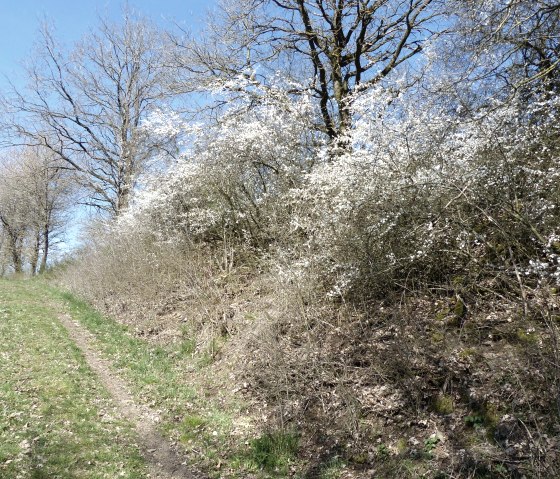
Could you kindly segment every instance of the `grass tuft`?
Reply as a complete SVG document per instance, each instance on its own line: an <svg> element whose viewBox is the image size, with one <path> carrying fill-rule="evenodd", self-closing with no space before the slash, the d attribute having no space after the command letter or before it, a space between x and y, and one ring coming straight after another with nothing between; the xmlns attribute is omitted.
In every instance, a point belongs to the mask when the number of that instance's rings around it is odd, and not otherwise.
<svg viewBox="0 0 560 479"><path fill-rule="evenodd" d="M269 432L252 441L248 459L260 468L270 473L276 473L282 475L287 473L290 464L296 456L298 450L299 440L298 436L292 433L282 432Z"/></svg>

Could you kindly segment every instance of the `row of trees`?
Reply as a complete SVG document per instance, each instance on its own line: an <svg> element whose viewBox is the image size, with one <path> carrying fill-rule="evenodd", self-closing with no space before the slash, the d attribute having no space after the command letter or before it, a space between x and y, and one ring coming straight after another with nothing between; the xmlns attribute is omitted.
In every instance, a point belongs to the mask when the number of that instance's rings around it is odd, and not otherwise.
<svg viewBox="0 0 560 479"><path fill-rule="evenodd" d="M528 106L549 99L558 92L560 3L553 0L478 0L468 3L452 0L240 0L223 2L211 18L205 32L196 38L185 32L163 32L148 21L126 11L120 24L101 20L97 29L68 51L57 42L51 28L43 28L37 52L27 67L28 86L14 86L2 96L3 119L7 145L24 144L46 152L58 163L56 171L71 170L73 180L87 192L85 203L116 217L128 209L133 191L146 173L162 172L171 161L203 170L218 159L242 178L233 195L227 185L220 183L217 194L246 215L226 222L246 222L255 237L261 201L280 189L297 189L311 171L358 151L364 146L355 127L367 123L370 128L390 110L393 118L407 118L406 110L421 101L424 111L444 116L448 120L474 121L514 98ZM297 138L297 156L285 161L287 151L261 154L264 137L243 137L243 122L267 127L272 104L277 118L290 118L297 112L291 131ZM228 139L214 156L207 153L217 147L188 120L199 120ZM279 123L272 126L275 132L291 126ZM22 244L14 236L10 244ZM285 145L294 145L293 135Z"/></svg>
<svg viewBox="0 0 560 479"><path fill-rule="evenodd" d="M21 274L26 267L33 275L45 271L52 246L56 244L65 223L73 188L67 168L46 149L31 148L6 151L0 161L0 168L2 172L0 179L0 276L10 271Z"/></svg>

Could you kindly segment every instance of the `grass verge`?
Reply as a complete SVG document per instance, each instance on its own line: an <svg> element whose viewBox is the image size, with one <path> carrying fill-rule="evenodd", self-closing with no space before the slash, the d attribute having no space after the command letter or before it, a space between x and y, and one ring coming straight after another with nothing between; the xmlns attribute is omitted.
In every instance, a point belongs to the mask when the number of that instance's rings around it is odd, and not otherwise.
<svg viewBox="0 0 560 479"><path fill-rule="evenodd" d="M0 479L40 479L44 478L77 479L127 478L134 479L146 477L145 465L134 440L133 432L129 424L120 419L112 401L57 318L57 312L51 306L55 296L35 281L0 281Z"/></svg>
<svg viewBox="0 0 560 479"><path fill-rule="evenodd" d="M202 469L212 477L258 477L287 477L288 467L295 460L297 448L297 437L291 434L278 433L268 434L255 438L244 411L245 405L224 401L217 392L209 397L193 387L192 373L196 369L203 374L205 365L200 363L200 358L193 357L191 348L185 349L183 344L166 347L155 346L133 335L127 327L93 310L89 305L70 294L51 289L52 293L64 301L67 311L95 337L95 346L129 384L138 399L161 413L163 433L169 435L182 444L191 458L192 464Z"/></svg>

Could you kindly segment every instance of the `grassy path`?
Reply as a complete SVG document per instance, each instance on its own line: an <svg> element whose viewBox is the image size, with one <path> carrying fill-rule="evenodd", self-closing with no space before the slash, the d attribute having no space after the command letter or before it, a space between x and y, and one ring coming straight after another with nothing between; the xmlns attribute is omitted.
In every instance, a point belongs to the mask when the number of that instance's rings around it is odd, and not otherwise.
<svg viewBox="0 0 560 479"><path fill-rule="evenodd" d="M164 438L158 431L159 415L145 406L136 403L126 384L112 372L108 361L100 357L98 352L92 345L94 338L76 322L72 320L70 315L64 314L59 318L69 333L71 338L83 353L89 366L93 369L117 405L120 415L134 425L140 444L142 455L147 459L150 477L164 479L185 479L193 477L190 470L186 468L186 458Z"/></svg>
<svg viewBox="0 0 560 479"><path fill-rule="evenodd" d="M53 478L68 479L109 478L188 477L161 437L157 435L143 409L134 405L123 384L109 373L109 369L89 346L87 337L69 317L61 315L61 297L37 281L0 281L0 479Z"/></svg>
<svg viewBox="0 0 560 479"><path fill-rule="evenodd" d="M0 479L100 479L107 478L154 479L229 478L234 479L287 477L297 451L297 438L290 433L266 432L260 437L254 435L248 415L251 407L242 402L233 402L216 389L207 392L193 388L192 371L204 374L205 362L193 354L189 341L162 347L151 344L134 336L127 327L101 315L73 296L54 289L42 280L12 281L0 280Z"/></svg>

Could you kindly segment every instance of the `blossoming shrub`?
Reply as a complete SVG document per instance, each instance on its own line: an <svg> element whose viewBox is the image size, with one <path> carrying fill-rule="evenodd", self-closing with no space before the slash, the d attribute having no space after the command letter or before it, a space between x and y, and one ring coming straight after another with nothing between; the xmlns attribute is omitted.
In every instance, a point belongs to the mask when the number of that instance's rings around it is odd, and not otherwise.
<svg viewBox="0 0 560 479"><path fill-rule="evenodd" d="M135 205L118 222L125 231L137 224L150 224L153 232L159 240L215 242L229 240L257 249L264 248L282 233L289 214L285 209L284 194L300 184L305 173L311 169L315 160L315 147L322 141L310 128L312 113L311 104L304 98L296 102L283 97L272 96L256 106L241 105L224 115L218 124L198 131L190 140L187 150L179 161L166 173L150 180L146 189L136 196Z"/></svg>
<svg viewBox="0 0 560 479"><path fill-rule="evenodd" d="M557 98L496 102L472 115L438 103L418 102L377 90L354 100L356 126L348 135L346 152L334 151L313 128L314 111L303 101L275 97L228 111L217 125L187 130L191 144L181 159L167 171L149 179L126 212L100 232L75 266L68 269L65 281L99 307L131 322L143 333L173 316L166 326L188 336L188 350L204 359L203 375L215 381L221 371L243 387L244 395L277 412L279 424L293 424L332 444L353 444L344 454L363 469L363 453L381 433L388 441L403 435L421 438L434 429L446 435L439 467L461 477L472 476L478 468L512 459L495 433L512 414L524 419L530 438L520 450L529 478L538 467L554 478L558 469L555 443L547 443L558 427L551 414L560 379L552 357L558 357L557 290L560 252L560 149ZM392 459L400 464L416 445L405 442ZM171 116L170 134L182 133ZM379 464L383 457L374 452L367 460ZM472 428L471 416L488 430ZM453 407L440 408L442 396Z"/></svg>
<svg viewBox="0 0 560 479"><path fill-rule="evenodd" d="M362 121L353 133L354 150L336 160L317 166L293 196L297 205L293 223L305 230L305 249L311 253L308 259L322 266L322 277L330 286L330 295L353 293L369 296L422 284L447 284L459 277L474 284L491 278L494 283L518 283L519 277L536 282L548 279L557 282L559 265L555 242L559 225L559 128L553 112L558 110L557 99L527 105L498 103L489 111L464 120L441 113L392 107L388 115L378 115L379 121Z"/></svg>
<svg viewBox="0 0 560 479"><path fill-rule="evenodd" d="M227 111L213 127L190 129L189 147L182 159L166 172L151 178L136 196L131 208L111 228L111 238L125 237L133 230L154 242L183 248L197 243L228 250L230 266L239 259L258 258L261 267L280 270L288 281L304 278L330 297L365 299L420 286L457 285L474 293L517 288L523 283L559 282L558 208L560 197L558 98L552 97L496 102L474 114L463 114L437 102L414 103L409 96L391 96L390 92L375 89L354 100L355 126L346 141L352 147L333 154L324 138L313 130L314 112L306 98L295 99L267 92L250 105L251 96Z"/></svg>

